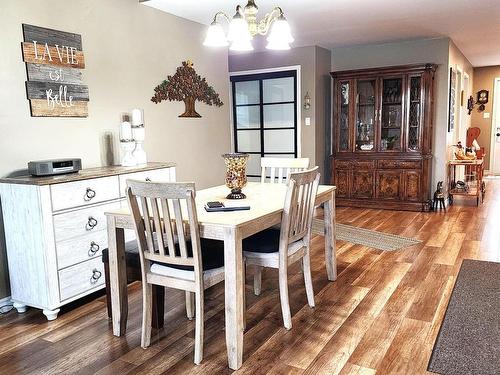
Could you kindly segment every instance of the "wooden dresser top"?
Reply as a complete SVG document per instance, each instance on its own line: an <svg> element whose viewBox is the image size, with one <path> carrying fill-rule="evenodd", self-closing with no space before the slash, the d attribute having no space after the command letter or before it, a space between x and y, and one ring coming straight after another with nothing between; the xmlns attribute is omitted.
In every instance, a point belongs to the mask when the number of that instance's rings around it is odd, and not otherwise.
<svg viewBox="0 0 500 375"><path fill-rule="evenodd" d="M1 178L0 183L16 184L35 185L39 186L56 184L89 179L125 174L164 168L174 167L175 163L165 162L150 162L145 165L131 167L115 166L109 166L83 169L76 173L42 177L35 177L30 175L14 177Z"/></svg>

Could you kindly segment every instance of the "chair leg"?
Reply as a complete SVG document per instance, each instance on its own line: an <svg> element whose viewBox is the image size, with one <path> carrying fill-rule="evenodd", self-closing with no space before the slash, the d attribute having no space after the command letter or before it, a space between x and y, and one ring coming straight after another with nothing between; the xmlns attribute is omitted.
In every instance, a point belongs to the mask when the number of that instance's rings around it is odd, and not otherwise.
<svg viewBox="0 0 500 375"><path fill-rule="evenodd" d="M245 332L246 328L246 262L244 262L243 269L242 281L243 285L242 287L243 293L243 329Z"/></svg>
<svg viewBox="0 0 500 375"><path fill-rule="evenodd" d="M287 270L280 268L279 271L279 281L280 297L282 313L283 317L284 325L287 330L290 330L292 327L291 315L289 302L288 289Z"/></svg>
<svg viewBox="0 0 500 375"><path fill-rule="evenodd" d="M159 329L164 327L164 305L165 291L165 287L160 285L153 285L152 288L152 328Z"/></svg>
<svg viewBox="0 0 500 375"><path fill-rule="evenodd" d="M106 298L107 310L108 318L111 320L112 316L111 295L109 271L109 262L103 262L104 265L105 281Z"/></svg>
<svg viewBox="0 0 500 375"><path fill-rule="evenodd" d="M194 318L194 313L195 313L194 309L195 299L195 293L187 291L185 293L186 305L186 309L187 317L190 321L191 320Z"/></svg>
<svg viewBox="0 0 500 375"><path fill-rule="evenodd" d="M309 251L307 251L302 260L303 269L304 277L306 292L308 303L311 308L315 307L314 294L311 273L310 262L310 258Z"/></svg>
<svg viewBox="0 0 500 375"><path fill-rule="evenodd" d="M194 363L198 365L201 363L203 356L203 345L204 331L203 333L204 325L204 302L203 304L204 294L203 289L196 292L195 299L195 311L196 315L195 324L195 340Z"/></svg>
<svg viewBox="0 0 500 375"><path fill-rule="evenodd" d="M259 266L255 266L254 281L254 294L257 295L257 296L261 294L262 273L263 267Z"/></svg>
<svg viewBox="0 0 500 375"><path fill-rule="evenodd" d="M143 308L142 327L142 331L141 344L142 348L146 348L150 345L151 339L151 332L152 328L151 324L152 322L152 285L147 283L148 282L143 281Z"/></svg>

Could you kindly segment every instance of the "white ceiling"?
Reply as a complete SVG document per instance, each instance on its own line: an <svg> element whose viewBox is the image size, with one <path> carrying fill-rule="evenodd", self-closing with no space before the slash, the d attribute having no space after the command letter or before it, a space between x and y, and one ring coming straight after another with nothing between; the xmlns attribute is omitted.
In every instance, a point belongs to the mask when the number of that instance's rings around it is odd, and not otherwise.
<svg viewBox="0 0 500 375"><path fill-rule="evenodd" d="M450 37L471 62L475 66L500 65L500 0L321 0L309 1L287 0L256 0L259 10L258 20L277 5L282 7L291 25L295 40L294 46L317 45L327 48L422 38ZM222 10L230 15L234 14L238 0L149 0L145 4L184 18L208 25L217 11ZM240 0L239 4L246 5L246 0Z"/></svg>

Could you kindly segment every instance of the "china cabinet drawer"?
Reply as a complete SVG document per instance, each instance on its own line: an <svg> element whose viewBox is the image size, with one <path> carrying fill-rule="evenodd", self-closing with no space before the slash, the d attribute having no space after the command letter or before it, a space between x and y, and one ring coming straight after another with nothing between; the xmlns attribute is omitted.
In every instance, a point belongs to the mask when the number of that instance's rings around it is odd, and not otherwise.
<svg viewBox="0 0 500 375"><path fill-rule="evenodd" d="M335 163L335 167L339 169L349 169L351 167L351 163L350 161L342 160L336 160Z"/></svg>
<svg viewBox="0 0 500 375"><path fill-rule="evenodd" d="M375 168L375 161L371 160L359 161L361 160L352 160L351 163L351 167L355 169L358 169L371 170Z"/></svg>
<svg viewBox="0 0 500 375"><path fill-rule="evenodd" d="M379 160L378 163L378 168L391 169L417 169L421 168L421 161L397 160Z"/></svg>
<svg viewBox="0 0 500 375"><path fill-rule="evenodd" d="M373 160L336 160L335 163L336 168L341 169L351 169L370 170L374 169L377 163Z"/></svg>
<svg viewBox="0 0 500 375"><path fill-rule="evenodd" d="M165 169L160 169L140 172L125 174L119 176L120 186L120 193L121 197L124 197L126 192L126 182L128 179L137 180L142 180L158 182L170 182L175 181L175 176L173 176L173 168L163 168Z"/></svg>
<svg viewBox="0 0 500 375"><path fill-rule="evenodd" d="M99 287L103 285L105 281L103 264L101 258L101 257L89 260L64 269L59 271L59 279L60 299L63 301L88 291Z"/></svg>
<svg viewBox="0 0 500 375"><path fill-rule="evenodd" d="M118 176L112 176L108 177L105 177L51 185L52 207L53 211L57 211L65 209L83 206L119 198Z"/></svg>
<svg viewBox="0 0 500 375"><path fill-rule="evenodd" d="M54 223L54 230L56 243L70 239L83 236L90 233L94 233L106 229L106 218L104 214L107 211L119 209L121 205L120 201L96 206L65 213L54 215L53 221Z"/></svg>
<svg viewBox="0 0 500 375"><path fill-rule="evenodd" d="M75 238L58 242L56 245L57 258L58 262L58 269L62 269L89 259L100 258L103 249L107 248L107 231L103 230L91 233Z"/></svg>

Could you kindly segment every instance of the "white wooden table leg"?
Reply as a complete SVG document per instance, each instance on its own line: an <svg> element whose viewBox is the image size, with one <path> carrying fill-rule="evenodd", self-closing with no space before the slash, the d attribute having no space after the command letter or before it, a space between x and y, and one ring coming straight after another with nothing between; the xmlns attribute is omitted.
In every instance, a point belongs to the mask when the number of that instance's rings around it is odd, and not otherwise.
<svg viewBox="0 0 500 375"><path fill-rule="evenodd" d="M240 368L242 364L244 323L243 320L243 267L242 244L241 234L237 228L225 228L224 236L225 282L225 317L226 343L229 367L234 370Z"/></svg>
<svg viewBox="0 0 500 375"><path fill-rule="evenodd" d="M112 317L113 333L116 336L125 335L128 313L127 279L125 257L125 247L124 232L123 228L117 228L115 224L115 218L109 215L107 219L108 241L110 280Z"/></svg>
<svg viewBox="0 0 500 375"><path fill-rule="evenodd" d="M337 279L336 245L335 234L335 197L334 192L332 192L330 200L326 201L324 205L324 214L325 236L325 260L327 271L328 280L333 281Z"/></svg>

